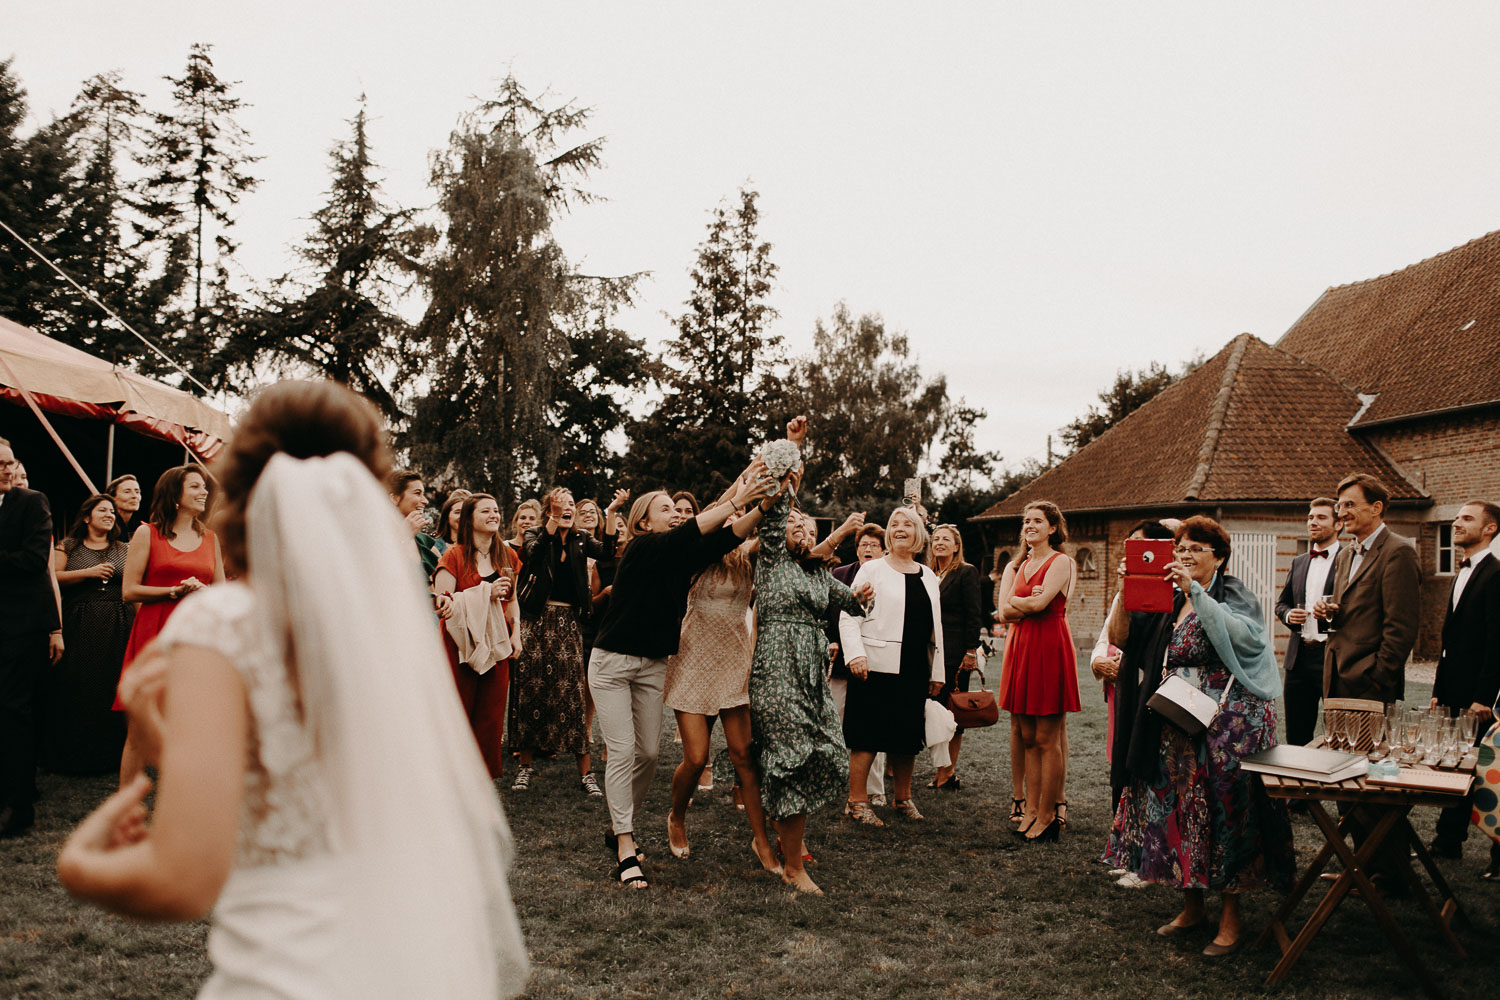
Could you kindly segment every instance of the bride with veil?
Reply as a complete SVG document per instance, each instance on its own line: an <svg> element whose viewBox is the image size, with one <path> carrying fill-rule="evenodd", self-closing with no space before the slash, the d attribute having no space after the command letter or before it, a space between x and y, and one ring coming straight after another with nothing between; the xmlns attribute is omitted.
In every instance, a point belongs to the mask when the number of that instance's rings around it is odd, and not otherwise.
<svg viewBox="0 0 1500 1000"><path fill-rule="evenodd" d="M189 597L150 650L122 679L121 696L133 718L148 730L159 779L149 820L143 803L151 785L144 776L111 797L77 827L58 858L59 877L73 895L119 913L160 920L194 920L213 909L208 951L215 970L199 995L205 998L495 998L523 989L529 967L504 875L512 847L500 806L462 714L409 538L378 481L389 468L378 418L367 402L333 382L286 382L258 395L215 471L223 489L218 524L235 581Z"/></svg>

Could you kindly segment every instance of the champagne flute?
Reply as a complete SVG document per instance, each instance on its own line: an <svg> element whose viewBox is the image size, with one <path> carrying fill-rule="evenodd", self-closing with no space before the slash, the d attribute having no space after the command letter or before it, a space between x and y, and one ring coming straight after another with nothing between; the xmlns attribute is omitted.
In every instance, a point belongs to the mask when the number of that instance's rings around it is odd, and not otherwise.
<svg viewBox="0 0 1500 1000"><path fill-rule="evenodd" d="M1388 724L1385 714L1371 715L1371 728L1372 744L1367 754L1368 760L1372 762L1380 760L1389 755L1391 748L1387 738L1388 730Z"/></svg>
<svg viewBox="0 0 1500 1000"><path fill-rule="evenodd" d="M1404 713L1402 725L1402 750L1401 763L1410 764L1416 761L1417 743L1420 731L1420 712L1414 708L1409 708Z"/></svg>

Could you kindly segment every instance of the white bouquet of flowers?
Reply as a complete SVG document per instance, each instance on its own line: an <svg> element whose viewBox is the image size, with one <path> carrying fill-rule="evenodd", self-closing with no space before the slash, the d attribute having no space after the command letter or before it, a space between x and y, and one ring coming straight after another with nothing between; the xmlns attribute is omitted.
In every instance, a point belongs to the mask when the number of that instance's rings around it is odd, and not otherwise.
<svg viewBox="0 0 1500 1000"><path fill-rule="evenodd" d="M801 463L801 456L799 447L789 439L782 438L768 443L764 448L761 456L766 465L768 472L778 482Z"/></svg>

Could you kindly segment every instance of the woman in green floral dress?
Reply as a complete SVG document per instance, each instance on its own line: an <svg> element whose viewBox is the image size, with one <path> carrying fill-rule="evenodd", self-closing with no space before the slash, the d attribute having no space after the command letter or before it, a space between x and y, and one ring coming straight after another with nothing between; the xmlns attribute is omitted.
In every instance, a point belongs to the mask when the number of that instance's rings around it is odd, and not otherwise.
<svg viewBox="0 0 1500 1000"><path fill-rule="evenodd" d="M843 799L848 781L848 754L826 676L828 653L823 624L831 608L857 615L864 613L849 588L833 579L822 560L806 560L815 541L814 528L808 517L791 511L791 500L800 474L793 472L780 496L761 502L766 514L758 528L760 547L756 568L757 635L749 685L752 738L760 766L762 802L777 830L784 862L782 878L801 891L822 895L803 867L803 837L807 813Z"/></svg>

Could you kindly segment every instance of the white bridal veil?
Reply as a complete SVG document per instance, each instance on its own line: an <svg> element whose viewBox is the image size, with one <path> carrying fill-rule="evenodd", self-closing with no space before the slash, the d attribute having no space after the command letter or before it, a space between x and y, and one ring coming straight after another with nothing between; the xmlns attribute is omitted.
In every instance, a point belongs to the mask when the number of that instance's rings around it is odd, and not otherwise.
<svg viewBox="0 0 1500 1000"><path fill-rule="evenodd" d="M298 674L305 714L327 774L329 836L339 865L343 920L338 976L349 997L495 998L520 992L529 967L505 877L513 846L499 804L458 701L410 534L381 486L356 458L344 453L299 461L281 453L270 460L250 497L247 520L249 574L271 635L290 635L290 662Z"/></svg>

